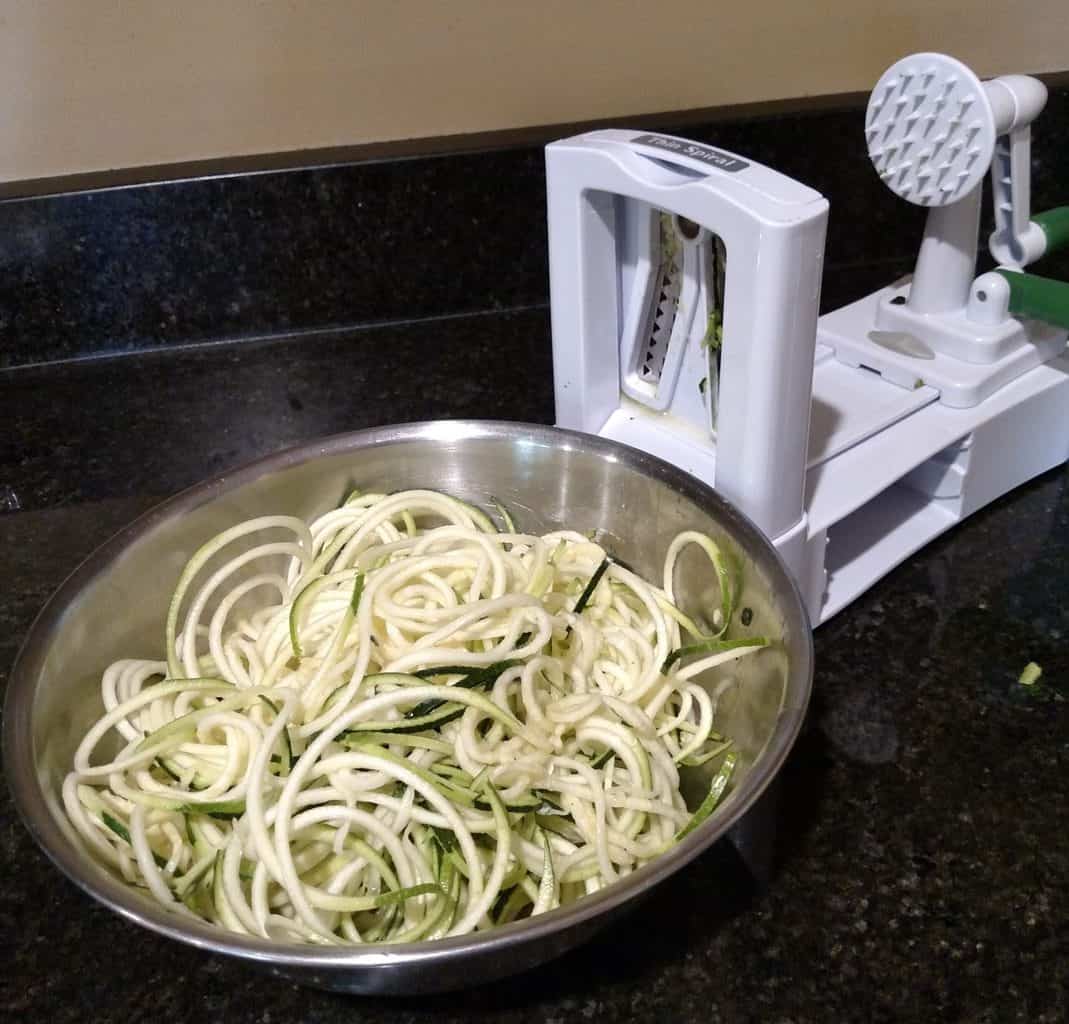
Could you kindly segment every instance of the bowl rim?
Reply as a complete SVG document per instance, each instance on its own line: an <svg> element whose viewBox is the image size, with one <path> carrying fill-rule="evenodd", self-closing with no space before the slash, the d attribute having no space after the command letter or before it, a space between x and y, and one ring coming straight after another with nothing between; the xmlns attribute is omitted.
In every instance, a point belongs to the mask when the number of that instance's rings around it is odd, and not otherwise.
<svg viewBox="0 0 1069 1024"><path fill-rule="evenodd" d="M811 624L799 588L772 544L747 516L710 486L656 456L613 440L559 427L504 420L463 419L419 421L375 427L300 442L213 476L162 501L126 525L88 555L53 592L32 623L13 664L4 701L2 734L4 771L18 814L40 848L69 880L112 911L156 933L195 947L277 967L328 970L415 966L427 968L477 952L501 954L587 923L650 891L721 838L758 800L782 766L800 731L811 695L814 656ZM711 507L722 527L758 553L775 592L783 597L788 628L797 635L801 654L788 665L788 682L797 686L801 700L783 708L769 741L731 801L679 843L641 868L573 904L522 921L463 936L400 944L381 943L338 947L279 942L229 932L208 923L185 919L136 893L88 859L70 841L52 815L35 768L31 722L37 679L51 636L69 603L123 552L165 521L198 508L231 490L270 474L315 459L382 444L516 439L554 447L580 447L602 457L611 457L665 484L700 507Z"/></svg>

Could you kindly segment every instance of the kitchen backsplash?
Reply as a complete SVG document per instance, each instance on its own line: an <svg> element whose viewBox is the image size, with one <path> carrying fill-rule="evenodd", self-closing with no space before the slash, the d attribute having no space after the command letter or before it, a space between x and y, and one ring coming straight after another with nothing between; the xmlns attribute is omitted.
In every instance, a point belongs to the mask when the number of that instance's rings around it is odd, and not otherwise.
<svg viewBox="0 0 1069 1024"><path fill-rule="evenodd" d="M541 146L533 146L191 180L0 202L0 368L145 349L542 306L548 302L543 156ZM676 132L761 161L816 188L831 201L823 300L826 310L853 299L910 270L922 229L923 211L897 199L879 182L864 152L862 107L677 127ZM1069 88L1054 89L1033 138L1034 209L1069 203ZM1069 277L1069 260L1036 271Z"/></svg>

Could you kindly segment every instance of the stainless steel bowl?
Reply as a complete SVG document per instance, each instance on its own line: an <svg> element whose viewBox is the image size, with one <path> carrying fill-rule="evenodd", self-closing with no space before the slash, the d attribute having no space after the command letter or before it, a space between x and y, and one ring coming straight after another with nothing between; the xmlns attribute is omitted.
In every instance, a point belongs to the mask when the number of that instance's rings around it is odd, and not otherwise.
<svg viewBox="0 0 1069 1024"><path fill-rule="evenodd" d="M243 959L305 984L363 993L417 993L463 987L518 971L558 955L588 937L720 838L750 810L782 765L801 725L811 686L812 646L810 626L799 594L772 547L751 523L709 487L654 457L602 439L552 428L507 423L442 421L361 431L292 448L192 488L146 514L94 553L61 585L33 626L13 669L4 710L4 769L17 806L38 843L67 876L101 902L139 924L177 940ZM310 517L333 507L349 487L392 490L421 485L441 489L481 504L493 498L508 506L524 529L541 531L560 526L597 531L605 546L648 578L657 580L668 542L682 529L706 530L735 555L743 576L742 606L752 609L751 632L776 638L777 644L737 664L739 684L720 701L721 727L735 739L742 756L734 790L711 819L655 862L576 904L486 933L419 944L332 948L270 943L179 918L116 880L71 842L59 810L58 791L80 736L102 710L98 679L106 665L119 656L161 657L167 599L186 560L206 539L239 520L272 511ZM697 558L680 566L684 605L714 607L716 592L707 564ZM687 781L698 794L705 782L697 776Z"/></svg>

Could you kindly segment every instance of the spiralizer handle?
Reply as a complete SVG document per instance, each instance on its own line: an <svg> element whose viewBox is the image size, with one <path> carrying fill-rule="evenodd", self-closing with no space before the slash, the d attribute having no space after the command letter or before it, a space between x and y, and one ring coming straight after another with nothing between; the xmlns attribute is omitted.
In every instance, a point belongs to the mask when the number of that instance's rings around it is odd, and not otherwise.
<svg viewBox="0 0 1069 1024"><path fill-rule="evenodd" d="M995 260L1003 264L1022 268L1040 258L1045 252L1046 234L1030 215L1031 124L1045 107L1048 89L1037 79L1022 75L1007 75L987 81L984 86L995 120L998 136L991 168L995 229L989 240L989 248Z"/></svg>
<svg viewBox="0 0 1069 1024"><path fill-rule="evenodd" d="M1069 206L1062 206L1037 214L1033 218L1033 222L1039 226L1045 238L1044 254L1049 254L1063 249L1069 246Z"/></svg>

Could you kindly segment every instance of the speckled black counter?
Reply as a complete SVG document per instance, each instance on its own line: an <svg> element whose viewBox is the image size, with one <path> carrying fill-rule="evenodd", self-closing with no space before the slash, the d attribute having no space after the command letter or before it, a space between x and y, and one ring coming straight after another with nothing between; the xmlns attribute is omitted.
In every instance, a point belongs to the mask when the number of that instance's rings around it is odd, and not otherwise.
<svg viewBox="0 0 1069 1024"><path fill-rule="evenodd" d="M301 989L144 932L96 906L50 867L17 820L5 790L0 801L0 1018L14 1022L261 1022L390 1022L678 1022L1012 1021L1059 1023L1069 1018L1066 972L1069 955L1069 507L1068 474L1060 470L1016 492L918 555L817 633L817 675L809 723L785 770L777 872L767 892L756 893L726 844L711 850L611 931L572 954L523 976L467 993L415 1000L349 998ZM0 668L5 676L22 635L47 595L82 556L161 496L241 461L310 436L384 422L439 416L487 416L548 421L552 415L546 316L538 311L253 345L241 344L0 374L0 404L9 425L0 448L0 489L22 508L0 516ZM1044 665L1043 681L1030 691L1015 681L1029 659Z"/></svg>
<svg viewBox="0 0 1069 1024"><path fill-rule="evenodd" d="M544 158L541 144L462 152L171 182L78 194L0 201L0 368L83 356L410 319L540 307L548 301ZM843 109L688 124L661 118L659 128L716 145L764 163L820 191L831 202L822 297L825 311L854 300L910 271L919 245L925 210L898 199L880 181L865 153L862 104ZM1069 88L1055 88L1034 131L1032 197L1036 211L1069 202ZM1033 269L1062 280L1069 277L1069 258L1061 256ZM988 200L981 238L986 240L992 214ZM647 128L642 117L628 125Z"/></svg>

